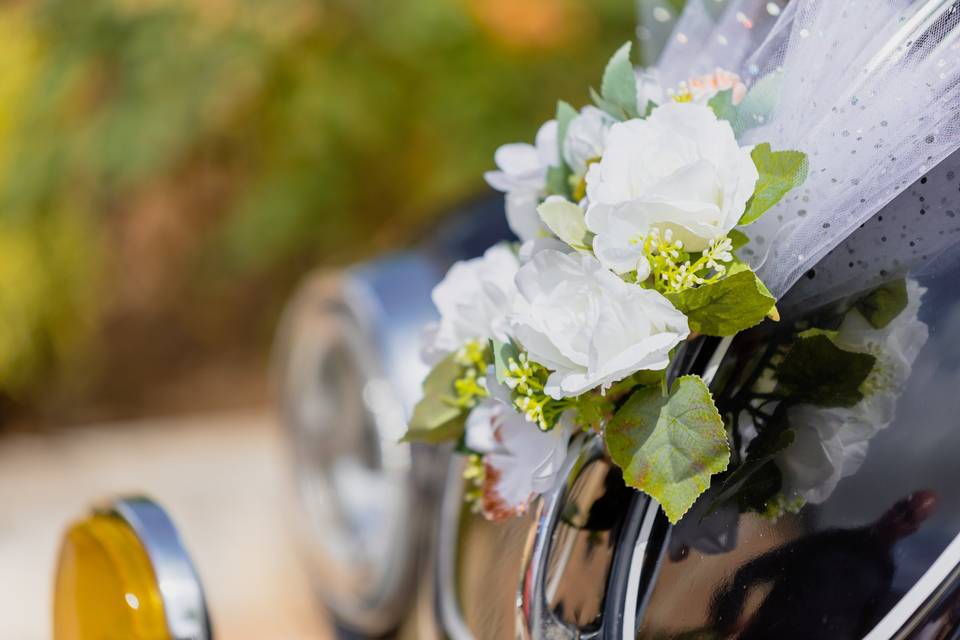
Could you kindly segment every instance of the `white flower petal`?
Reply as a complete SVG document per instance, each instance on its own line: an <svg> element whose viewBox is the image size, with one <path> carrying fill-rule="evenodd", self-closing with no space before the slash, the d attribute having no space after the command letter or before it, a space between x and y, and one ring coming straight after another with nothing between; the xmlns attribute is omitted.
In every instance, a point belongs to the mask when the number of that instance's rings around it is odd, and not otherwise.
<svg viewBox="0 0 960 640"><path fill-rule="evenodd" d="M558 481L568 450L569 442L573 429L573 421L564 416L550 432L542 432L520 414L502 405L497 405L499 413L492 419L498 442L502 445L502 450L483 456L486 474L481 502L481 508L485 517L491 520L502 520L526 512L530 502L536 495L552 489Z"/></svg>
<svg viewBox="0 0 960 640"><path fill-rule="evenodd" d="M544 390L554 398L571 397L600 386L606 386L643 369L659 370L666 366L669 350L688 335L687 319L660 293L625 282L605 268L596 258L588 254L567 254L544 249L518 270L517 284L524 307L510 316L511 331L533 360L552 370Z"/></svg>
<svg viewBox="0 0 960 640"><path fill-rule="evenodd" d="M597 236L594 243L606 253L603 260L619 271L626 266L610 251L624 248L623 227L611 224L615 213L621 222L629 221L639 233L646 234L653 228L674 230L689 251L702 251L711 240L728 232L737 224L759 177L748 148L739 146L728 122L719 120L708 106L671 102L655 109L646 120L635 119L613 125L608 132L605 152L600 162L590 166L586 176L588 201L587 225Z"/></svg>

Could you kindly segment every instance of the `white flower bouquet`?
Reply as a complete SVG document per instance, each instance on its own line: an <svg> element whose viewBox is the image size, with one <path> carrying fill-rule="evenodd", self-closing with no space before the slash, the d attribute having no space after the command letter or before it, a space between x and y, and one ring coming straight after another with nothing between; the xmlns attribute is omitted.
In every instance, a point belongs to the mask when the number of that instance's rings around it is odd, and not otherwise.
<svg viewBox="0 0 960 640"><path fill-rule="evenodd" d="M750 92L733 73L719 71L664 90L651 73L633 68L628 43L611 58L592 104L579 111L560 101L556 118L541 127L534 145L506 144L494 155L498 169L485 176L490 185L505 193L507 221L523 244L493 246L481 257L454 265L432 294L441 320L425 332L424 355L434 367L424 383L424 395L410 422L406 440L433 443L452 441L471 459L466 472L474 485L467 497L486 518L501 519L524 512L533 498L554 486L571 438L579 431L601 432L612 460L622 468L625 482L657 499L672 522L678 521L730 461L729 435L706 384L697 376L682 376L668 385L666 371L679 347L693 335L731 336L777 314L775 298L738 253L748 239L736 228L753 223L807 177L807 158L801 151L773 149L766 143L743 146L737 140L744 121L761 121L769 83L758 82Z"/></svg>

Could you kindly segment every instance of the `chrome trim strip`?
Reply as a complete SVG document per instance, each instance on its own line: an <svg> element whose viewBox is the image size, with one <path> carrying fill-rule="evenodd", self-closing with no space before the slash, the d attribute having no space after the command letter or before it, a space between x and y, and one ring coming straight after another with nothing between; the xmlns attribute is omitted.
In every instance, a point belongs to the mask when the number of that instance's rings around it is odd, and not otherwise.
<svg viewBox="0 0 960 640"><path fill-rule="evenodd" d="M193 564L172 521L163 509L150 499L142 497L131 497L116 500L105 511L121 518L131 527L144 547L151 562L163 603L169 632L174 640L211 640L211 632L203 590Z"/></svg>
<svg viewBox="0 0 960 640"><path fill-rule="evenodd" d="M926 572L868 634L864 640L886 640L894 637L908 623L910 619L945 581L949 575L960 563L960 536L958 534Z"/></svg>
<svg viewBox="0 0 960 640"><path fill-rule="evenodd" d="M634 547L628 576L622 627L624 640L635 640L636 636L639 594L641 575L650 537L660 506L655 500L649 499L646 505L646 509L638 536ZM649 588L646 599L650 594Z"/></svg>
<svg viewBox="0 0 960 640"><path fill-rule="evenodd" d="M451 640L473 640L473 636L462 615L457 598L456 567L457 557L457 546L463 497L462 493L463 481L462 473L465 462L462 456L454 456L448 467L440 513L436 560L436 608L439 618L439 625Z"/></svg>
<svg viewBox="0 0 960 640"><path fill-rule="evenodd" d="M528 544L517 595L517 637L527 640L556 640L581 637L579 632L557 619L548 607L546 578L548 561L555 529L560 516L560 506L575 477L570 479L575 470L581 469L591 462L604 456L603 440L598 436L592 434L585 439L575 439L559 476L563 481L551 491L542 495L535 531Z"/></svg>

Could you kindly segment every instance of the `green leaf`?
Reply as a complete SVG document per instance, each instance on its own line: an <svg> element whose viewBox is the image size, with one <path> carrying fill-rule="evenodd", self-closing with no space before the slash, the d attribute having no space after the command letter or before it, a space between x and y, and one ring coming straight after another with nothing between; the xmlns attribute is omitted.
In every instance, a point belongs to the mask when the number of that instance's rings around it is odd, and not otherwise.
<svg viewBox="0 0 960 640"><path fill-rule="evenodd" d="M456 362L456 353L451 353L436 365L426 377L423 384L423 397L415 407L406 433L401 440L405 442L417 442L436 443L459 438L463 432L466 413L459 407L450 402L454 395L454 383L463 373L463 367Z"/></svg>
<svg viewBox="0 0 960 640"><path fill-rule="evenodd" d="M762 503L770 498L779 490L779 486L770 487L770 470L765 467L772 465L774 471L778 471L773 461L776 455L787 448L793 443L795 435L792 429L767 429L759 434L749 445L746 460L724 479L719 488L709 509L708 514L724 503L732 499L737 499L744 507L743 502Z"/></svg>
<svg viewBox="0 0 960 640"><path fill-rule="evenodd" d="M854 405L863 398L860 387L872 371L876 359L873 355L843 350L834 344L828 333L814 332L797 338L777 369L778 391L789 396L791 401L830 407Z"/></svg>
<svg viewBox="0 0 960 640"><path fill-rule="evenodd" d="M601 95L604 101L622 110L630 118L638 117L636 78L635 71L630 60L631 43L627 42L612 56L604 71L601 87Z"/></svg>
<svg viewBox="0 0 960 640"><path fill-rule="evenodd" d="M538 206L537 211L544 224L559 238L575 249L582 250L591 250L593 234L586 228L583 210L577 205L567 200L559 198L550 198Z"/></svg>
<svg viewBox="0 0 960 640"><path fill-rule="evenodd" d="M565 198L570 196L569 175L571 174L564 164L560 166L550 166L547 170L546 190L549 195L557 195Z"/></svg>
<svg viewBox="0 0 960 640"><path fill-rule="evenodd" d="M515 344L511 341L503 342L494 339L490 341L493 355L495 373L497 381L502 384L506 384L509 360L519 361L519 350Z"/></svg>
<svg viewBox="0 0 960 640"><path fill-rule="evenodd" d="M878 287L856 302L854 306L864 317L873 328L880 329L886 326L904 310L908 303L908 297L905 278L886 283Z"/></svg>
<svg viewBox="0 0 960 640"><path fill-rule="evenodd" d="M620 107L606 100L594 89L590 88L590 93L591 99L596 106L618 121L629 119L628 114Z"/></svg>
<svg viewBox="0 0 960 640"><path fill-rule="evenodd" d="M726 276L717 282L682 291L665 294L678 310L687 315L691 331L711 336L731 336L755 325L762 321L774 307L776 300L759 278L746 264L736 263L729 268Z"/></svg>
<svg viewBox="0 0 960 640"><path fill-rule="evenodd" d="M752 223L778 202L792 189L802 184L807 177L808 165L806 153L798 151L771 151L770 143L761 143L754 148L751 155L759 174L759 178L753 195L747 204L746 210L738 224L743 225Z"/></svg>
<svg viewBox="0 0 960 640"><path fill-rule="evenodd" d="M726 432L709 391L703 380L696 376L683 376L675 382L667 398L657 388L644 388L634 393L616 414L605 430L605 437L612 459L622 468L625 482L651 496L660 503L671 523L676 523L708 487L712 475L723 471L729 463L730 453Z"/></svg>
<svg viewBox="0 0 960 640"><path fill-rule="evenodd" d="M571 122L578 114L576 110L571 105L562 100L558 101L556 115L557 127L558 157L563 164L564 152L564 146L568 129Z"/></svg>
<svg viewBox="0 0 960 640"><path fill-rule="evenodd" d="M733 126L738 121L738 113L737 108L733 103L733 92L731 88L726 90L720 91L716 94L708 101L708 105L719 119L726 120Z"/></svg>
<svg viewBox="0 0 960 640"><path fill-rule="evenodd" d="M741 248L749 243L749 239L747 235L739 230L733 229L727 233L727 237L731 240L733 253L735 253Z"/></svg>
<svg viewBox="0 0 960 640"><path fill-rule="evenodd" d="M783 75L780 70L769 74L755 82L746 95L737 107L738 117L734 127L735 133L738 135L746 130L766 123L770 114L776 106L779 98Z"/></svg>
<svg viewBox="0 0 960 640"><path fill-rule="evenodd" d="M642 118L646 118L650 116L650 115L659 105L655 102L649 99L646 104L643 112L641 115Z"/></svg>

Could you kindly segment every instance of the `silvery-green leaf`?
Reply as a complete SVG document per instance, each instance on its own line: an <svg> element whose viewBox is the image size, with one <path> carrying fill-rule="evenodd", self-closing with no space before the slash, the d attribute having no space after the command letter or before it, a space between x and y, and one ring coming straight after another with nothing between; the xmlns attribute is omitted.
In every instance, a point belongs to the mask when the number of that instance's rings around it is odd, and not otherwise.
<svg viewBox="0 0 960 640"><path fill-rule="evenodd" d="M568 129L571 122L578 114L574 108L566 102L562 100L558 102L556 114L557 127L558 152L561 163L563 163L565 143Z"/></svg>
<svg viewBox="0 0 960 640"><path fill-rule="evenodd" d="M570 191L569 180L570 172L563 164L562 166L551 166L547 168L546 190L549 195L557 195L565 198L570 196Z"/></svg>
<svg viewBox="0 0 960 640"><path fill-rule="evenodd" d="M726 469L731 456L726 431L706 384L698 376L684 376L675 381L668 397L657 388L648 386L635 392L615 415L605 430L605 439L612 458L622 469L625 483L644 492L659 502L671 523L676 523L709 486L711 476Z"/></svg>
<svg viewBox="0 0 960 640"><path fill-rule="evenodd" d="M807 176L808 166L806 153L798 151L772 151L769 143L761 143L753 149L751 156L759 174L759 178L753 195L747 204L746 210L739 222L740 226L752 223L778 202L787 193L804 182Z"/></svg>
<svg viewBox="0 0 960 640"><path fill-rule="evenodd" d="M516 345L511 341L504 342L494 339L491 342L496 379L500 383L506 385L508 369L508 363L510 359L517 361L519 360L519 351Z"/></svg>
<svg viewBox="0 0 960 640"><path fill-rule="evenodd" d="M636 75L630 59L631 43L627 42L612 56L604 71L601 87L601 95L604 101L621 109L630 118L638 117L637 101Z"/></svg>
<svg viewBox="0 0 960 640"><path fill-rule="evenodd" d="M717 282L678 292L671 292L665 294L675 307L687 316L691 331L711 336L732 336L761 322L774 307L776 299L746 263L736 263L729 267L726 276Z"/></svg>
<svg viewBox="0 0 960 640"><path fill-rule="evenodd" d="M437 364L426 377L423 384L423 397L417 404L408 425L408 430L401 440L407 442L417 442L436 443L459 438L464 428L465 414L463 409L450 402L454 395L454 383L463 373L463 367L456 362L456 353L451 353Z"/></svg>
<svg viewBox="0 0 960 640"><path fill-rule="evenodd" d="M733 93L732 89L728 89L717 92L708 102L708 105L719 119L728 121L735 128L738 117L737 107L733 103Z"/></svg>
<svg viewBox="0 0 960 640"><path fill-rule="evenodd" d="M629 118L628 114L620 107L603 98L595 89L590 88L589 92L590 92L591 99L597 107L619 122Z"/></svg>
<svg viewBox="0 0 960 640"><path fill-rule="evenodd" d="M577 205L567 200L560 198L550 198L537 207L538 214L546 226L559 238L577 250L591 250L593 235L586 227L583 210Z"/></svg>
<svg viewBox="0 0 960 640"><path fill-rule="evenodd" d="M737 123L734 127L735 131L738 135L743 131L767 123L770 114L776 106L779 98L783 76L782 72L773 72L758 80L751 88L737 107L738 114Z"/></svg>

